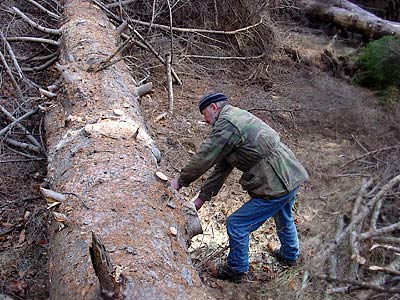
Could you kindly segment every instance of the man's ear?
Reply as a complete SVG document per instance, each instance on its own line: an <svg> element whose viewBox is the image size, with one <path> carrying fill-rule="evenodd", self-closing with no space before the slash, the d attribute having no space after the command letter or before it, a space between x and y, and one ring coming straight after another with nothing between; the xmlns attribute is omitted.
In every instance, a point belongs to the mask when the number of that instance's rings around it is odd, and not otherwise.
<svg viewBox="0 0 400 300"><path fill-rule="evenodd" d="M216 112L218 109L218 107L216 103L211 103L211 108L213 112Z"/></svg>

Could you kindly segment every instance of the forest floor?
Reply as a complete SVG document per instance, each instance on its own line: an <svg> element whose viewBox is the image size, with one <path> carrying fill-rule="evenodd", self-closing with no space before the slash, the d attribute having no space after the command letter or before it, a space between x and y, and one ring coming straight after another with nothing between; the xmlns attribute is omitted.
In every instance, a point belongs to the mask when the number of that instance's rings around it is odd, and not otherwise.
<svg viewBox="0 0 400 300"><path fill-rule="evenodd" d="M210 71L206 74L187 73L182 75L183 87L174 87L175 105L174 115L157 121L158 116L168 108L167 93L162 82L155 83L154 94L141 99L142 109L150 131L162 153L160 169L171 178L178 176L178 172L192 156L210 129L204 122L198 111L197 103L200 96L208 91L219 91L226 94L232 104L252 112L280 133L282 139L294 152L310 173L310 180L300 190L295 208L295 215L301 246L301 257L299 266L285 269L268 254L267 244L278 242L273 223L269 221L252 234L250 249L250 274L243 284L236 284L212 279L204 269L204 261L221 262L226 255L227 236L225 230L226 217L248 200L248 196L242 191L238 182L239 172L233 172L219 194L201 209L200 214L203 224L204 234L194 238L190 249L191 257L203 280L217 299L324 299L324 284L315 280L302 287L304 272L313 263L315 268L322 259L315 256L320 246L334 235L337 214L351 212L352 203L348 202L348 196L355 186L359 187L365 175L352 172L351 165L341 168L343 164L368 150L383 148L391 141L399 141L398 109L386 110L380 106L372 91L355 86L345 80L333 77L329 73L294 62L285 56L256 66L252 75L237 68L233 72L226 69ZM49 282L46 271L47 253L47 214L45 201L38 195L37 186L45 179L45 163L24 158L2 145L0 157L0 207L1 211L0 234L0 300L5 293L16 299L48 299L47 286ZM189 199L195 195L199 187L206 177L204 176L189 188L183 188L182 193ZM340 295L340 299L351 299L351 296Z"/></svg>

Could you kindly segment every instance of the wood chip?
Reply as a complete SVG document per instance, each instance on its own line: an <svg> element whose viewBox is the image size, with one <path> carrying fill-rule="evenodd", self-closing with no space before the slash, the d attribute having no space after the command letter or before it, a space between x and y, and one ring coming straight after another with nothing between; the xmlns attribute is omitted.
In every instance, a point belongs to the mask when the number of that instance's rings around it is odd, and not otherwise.
<svg viewBox="0 0 400 300"><path fill-rule="evenodd" d="M163 181L168 181L168 177L163 173L159 171L158 171L154 173L156 174L155 175L160 179Z"/></svg>
<svg viewBox="0 0 400 300"><path fill-rule="evenodd" d="M175 227L171 226L170 229L171 234L175 236L177 235L177 229Z"/></svg>

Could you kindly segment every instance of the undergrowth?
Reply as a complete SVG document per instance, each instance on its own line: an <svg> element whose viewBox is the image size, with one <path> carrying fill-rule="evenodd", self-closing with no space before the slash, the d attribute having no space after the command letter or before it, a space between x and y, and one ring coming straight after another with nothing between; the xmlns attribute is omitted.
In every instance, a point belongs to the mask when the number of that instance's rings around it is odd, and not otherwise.
<svg viewBox="0 0 400 300"><path fill-rule="evenodd" d="M359 67L359 71L353 79L355 83L375 89L380 91L379 94L381 97L381 104L388 106L392 105L400 100L399 92L400 84L400 39L390 36L387 36L371 42L361 49L359 56L357 58L357 63Z"/></svg>

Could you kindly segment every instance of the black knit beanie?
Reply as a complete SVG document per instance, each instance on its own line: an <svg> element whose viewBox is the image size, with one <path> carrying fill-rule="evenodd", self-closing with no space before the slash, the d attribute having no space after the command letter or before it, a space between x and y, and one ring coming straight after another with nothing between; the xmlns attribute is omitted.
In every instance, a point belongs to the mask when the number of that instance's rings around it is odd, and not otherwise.
<svg viewBox="0 0 400 300"><path fill-rule="evenodd" d="M201 97L199 101L199 107L200 113L201 113L203 109L212 103L215 103L221 101L226 101L228 100L226 96L222 93L211 93L213 94L208 94Z"/></svg>

